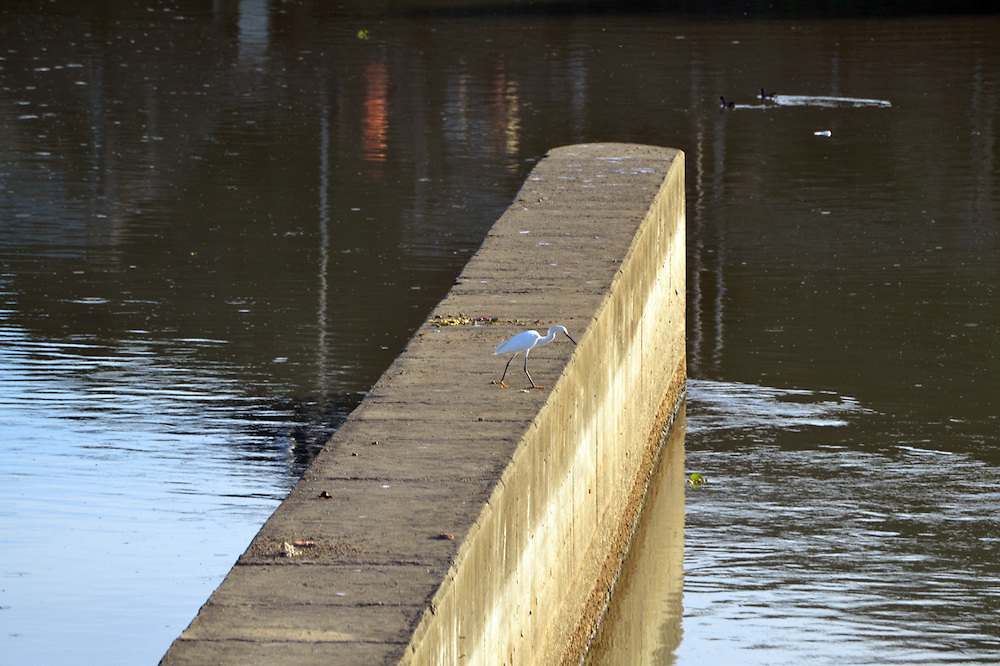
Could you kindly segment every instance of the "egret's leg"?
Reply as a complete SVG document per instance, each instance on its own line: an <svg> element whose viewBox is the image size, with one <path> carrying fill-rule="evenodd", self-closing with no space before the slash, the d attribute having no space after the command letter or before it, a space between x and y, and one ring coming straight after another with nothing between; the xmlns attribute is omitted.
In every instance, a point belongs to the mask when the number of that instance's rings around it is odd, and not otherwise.
<svg viewBox="0 0 1000 666"><path fill-rule="evenodd" d="M510 364L516 356L514 353L508 361L506 365L501 379L498 385L503 388L510 388L504 382L505 376Z"/></svg>
<svg viewBox="0 0 1000 666"><path fill-rule="evenodd" d="M528 372L527 367L527 357L528 355L526 350L525 354L524 365L524 371L527 377L531 383L531 389L542 389L545 387L538 386L536 385Z"/></svg>

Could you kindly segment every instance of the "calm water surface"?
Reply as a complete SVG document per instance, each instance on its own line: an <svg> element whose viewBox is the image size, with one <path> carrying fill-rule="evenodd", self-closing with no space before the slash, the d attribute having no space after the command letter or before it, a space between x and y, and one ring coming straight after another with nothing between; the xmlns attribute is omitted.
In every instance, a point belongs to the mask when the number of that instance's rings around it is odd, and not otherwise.
<svg viewBox="0 0 1000 666"><path fill-rule="evenodd" d="M897 663L994 660L1000 646L997 403L1000 265L997 218L1000 21L993 17L856 21L696 21L667 16L455 18L377 18L300 3L236 0L211 4L11 3L0 8L0 654L2 662L154 663L195 613L316 450L400 350L548 147L584 141L632 141L682 148L688 155L690 376L686 468L711 480L687 493L683 596L672 595L658 647L634 662ZM765 104L756 97L761 86L785 96ZM723 113L719 94L738 103Z"/></svg>

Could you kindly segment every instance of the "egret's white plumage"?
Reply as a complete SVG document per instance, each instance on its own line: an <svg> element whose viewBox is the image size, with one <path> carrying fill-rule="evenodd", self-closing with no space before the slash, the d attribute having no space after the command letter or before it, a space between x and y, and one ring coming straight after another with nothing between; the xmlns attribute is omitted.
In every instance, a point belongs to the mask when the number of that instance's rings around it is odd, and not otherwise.
<svg viewBox="0 0 1000 666"><path fill-rule="evenodd" d="M499 384L501 387L508 388L504 381L509 366L518 353L524 352L524 371L531 384L531 388L544 388L536 386L527 369L527 358L529 350L553 341L558 333L563 333L576 345L575 341L564 326L558 325L549 328L546 336L543 337L540 333L534 330L528 330L518 334L496 346L493 355L511 353L511 357L508 361Z"/></svg>

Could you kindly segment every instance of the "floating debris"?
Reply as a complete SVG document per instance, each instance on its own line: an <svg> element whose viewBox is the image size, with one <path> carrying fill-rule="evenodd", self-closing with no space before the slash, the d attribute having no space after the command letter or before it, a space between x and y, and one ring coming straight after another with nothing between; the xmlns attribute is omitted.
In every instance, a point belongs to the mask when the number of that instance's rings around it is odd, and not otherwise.
<svg viewBox="0 0 1000 666"><path fill-rule="evenodd" d="M874 107L887 108L892 106L890 101L877 99L831 96L786 95L776 94L770 101L777 105L790 106L846 107Z"/></svg>

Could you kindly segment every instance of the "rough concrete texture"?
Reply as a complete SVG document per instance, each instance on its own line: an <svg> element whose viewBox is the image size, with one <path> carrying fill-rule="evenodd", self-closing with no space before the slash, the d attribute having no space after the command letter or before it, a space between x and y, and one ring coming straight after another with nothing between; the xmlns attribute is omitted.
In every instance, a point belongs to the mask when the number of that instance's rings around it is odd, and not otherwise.
<svg viewBox="0 0 1000 666"><path fill-rule="evenodd" d="M684 382L685 252L683 154L676 150L625 144L591 144L557 148L542 160L433 314L323 450L163 660L163 664L549 663L578 661L605 604L633 527L664 428L682 398ZM496 384L508 358L491 356L495 344L527 328L544 328L563 323L579 343L576 347L563 336L530 354L529 369L542 390L527 390L520 358L512 363L505 390Z"/></svg>

